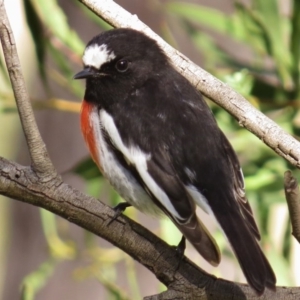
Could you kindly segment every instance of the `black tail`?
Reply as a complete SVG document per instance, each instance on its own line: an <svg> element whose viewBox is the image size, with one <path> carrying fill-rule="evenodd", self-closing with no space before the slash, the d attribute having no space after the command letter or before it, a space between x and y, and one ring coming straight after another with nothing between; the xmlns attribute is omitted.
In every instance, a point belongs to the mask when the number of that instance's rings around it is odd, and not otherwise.
<svg viewBox="0 0 300 300"><path fill-rule="evenodd" d="M249 284L259 295L263 294L265 287L275 291L276 277L267 259L261 249L253 233L248 226L237 207L231 207L230 209L226 209L226 214L222 214L222 210L219 209L215 215L226 235L231 245L246 278Z"/></svg>

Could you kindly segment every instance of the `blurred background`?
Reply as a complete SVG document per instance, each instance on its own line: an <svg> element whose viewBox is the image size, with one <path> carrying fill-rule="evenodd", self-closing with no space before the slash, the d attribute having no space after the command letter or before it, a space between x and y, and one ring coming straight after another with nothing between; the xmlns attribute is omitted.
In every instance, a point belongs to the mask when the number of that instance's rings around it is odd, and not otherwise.
<svg viewBox="0 0 300 300"><path fill-rule="evenodd" d="M196 63L238 91L253 105L298 139L300 131L300 86L299 76L300 2L289 0L266 1L202 0L179 1L163 0L120 0L116 2L138 17L166 40ZM84 93L84 82L73 81L72 76L81 69L81 57L85 45L93 36L110 27L90 12L79 1L55 0L6 0L5 4L15 36L24 74L40 130L54 164L66 182L78 189L96 197L111 205L116 205L121 199L101 176L91 161L80 133L79 122L80 101ZM123 299L140 299L144 296L154 294L165 289L151 273L115 247L70 223L39 208L1 197L0 204L0 299L48 300L53 299ZM261 244L278 278L278 284L287 286L300 285L300 248L292 236L283 188L283 174L288 169L294 170L294 175L299 178L299 172L269 149L260 140L244 129L225 111L209 101L219 125L226 134L238 154L244 172L247 194L262 234ZM30 164L3 58L0 61L0 155L26 165ZM237 262L223 234L208 216L199 211L203 220L213 233L222 251L222 262L218 268L213 268L204 262L195 250L189 246L186 255L205 270L219 277L236 281L245 281ZM125 210L127 214L172 244L178 244L181 235L168 220L155 220L140 214L133 208Z"/></svg>

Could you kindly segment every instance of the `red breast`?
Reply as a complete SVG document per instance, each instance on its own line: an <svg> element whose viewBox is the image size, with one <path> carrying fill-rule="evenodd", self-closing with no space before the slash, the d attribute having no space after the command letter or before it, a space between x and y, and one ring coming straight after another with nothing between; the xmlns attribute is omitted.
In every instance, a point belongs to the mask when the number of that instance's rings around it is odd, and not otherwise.
<svg viewBox="0 0 300 300"><path fill-rule="evenodd" d="M98 150L100 146L101 145L97 145L95 134L96 132L94 128L94 124L91 119L91 116L94 110L95 110L95 106L93 104L83 100L81 110L81 130L83 134L86 143L90 152L92 158L98 166L101 172L102 172L101 162L98 154ZM100 127L100 122L99 125Z"/></svg>

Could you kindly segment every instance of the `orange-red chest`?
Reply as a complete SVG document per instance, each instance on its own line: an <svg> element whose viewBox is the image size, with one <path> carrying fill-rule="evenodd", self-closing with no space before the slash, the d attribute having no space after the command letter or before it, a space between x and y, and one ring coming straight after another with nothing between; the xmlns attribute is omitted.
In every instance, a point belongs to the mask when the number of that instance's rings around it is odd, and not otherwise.
<svg viewBox="0 0 300 300"><path fill-rule="evenodd" d="M93 104L87 102L87 101L83 100L82 104L81 113L81 130L83 134L84 138L89 150L92 157L92 158L98 166L101 172L102 172L102 168L100 159L99 155L100 145L97 145L96 132L100 130L100 122L96 122L92 119L96 118L98 114L97 109ZM99 128L94 128L95 126L99 126Z"/></svg>

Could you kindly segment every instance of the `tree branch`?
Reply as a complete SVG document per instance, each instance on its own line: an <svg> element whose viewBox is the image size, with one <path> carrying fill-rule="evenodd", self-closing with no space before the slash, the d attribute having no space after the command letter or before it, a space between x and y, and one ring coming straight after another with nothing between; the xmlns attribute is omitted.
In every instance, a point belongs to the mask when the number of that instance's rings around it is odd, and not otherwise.
<svg viewBox="0 0 300 300"><path fill-rule="evenodd" d="M85 195L66 184L57 178L43 184L32 168L22 166L0 157L0 194L10 197L20 201L44 208L105 239L128 254L147 268L169 289L162 294L144 298L148 300L161 299L203 299L216 300L229 299L233 300L252 299L264 300L269 299L291 299L295 300L300 298L300 288L278 288L276 293L266 290L263 296L258 297L251 288L244 284L230 282L213 276L200 269L188 259L184 258L180 263L175 249L167 244L145 228L125 216L121 216L108 226L115 212L108 206L93 198Z"/></svg>
<svg viewBox="0 0 300 300"><path fill-rule="evenodd" d="M180 263L175 250L143 227L123 215L108 226L109 222L114 214L113 210L96 199L87 196L65 184L57 174L50 160L44 144L38 131L23 80L12 33L5 12L3 0L0 0L0 36L17 103L32 161L32 167L24 167L0 157L0 194L46 209L84 228L105 239L121 249L146 267L163 283L168 287L168 291L145 299L213 299L258 299L251 288L246 285L229 282L215 277L204 272L185 257ZM276 294L268 290L259 299L300 299L300 288L278 288ZM208 75L208 79L199 77L197 82L211 82ZM193 64L189 67L182 68L189 73L193 68ZM181 61L188 61L182 55ZM110 1L102 1L106 5ZM233 103L239 101L232 99ZM220 97L225 92L221 91Z"/></svg>
<svg viewBox="0 0 300 300"><path fill-rule="evenodd" d="M111 0L78 0L108 23L115 27L126 27L142 31L150 37L156 40L161 47L167 53L175 68L206 96L229 112L233 116L238 120L239 124L253 133L274 151L295 166L300 168L300 143L282 129L274 122L252 106L247 100L236 92L226 84L222 82L192 62L186 57L168 44L148 27L144 23L140 21L136 15L132 15L117 4Z"/></svg>
<svg viewBox="0 0 300 300"><path fill-rule="evenodd" d="M39 174L43 180L47 181L53 177L57 176L57 173L50 159L45 145L40 135L34 116L29 97L25 84L17 52L15 41L5 9L4 4L4 0L0 0L0 38L5 59L15 98L19 112L20 118L28 147L33 168Z"/></svg>
<svg viewBox="0 0 300 300"><path fill-rule="evenodd" d="M286 171L284 175L284 184L285 194L288 205L289 213L291 221L292 227L292 233L299 243L300 243L300 195L299 188L297 180L293 176L291 172L292 171Z"/></svg>

